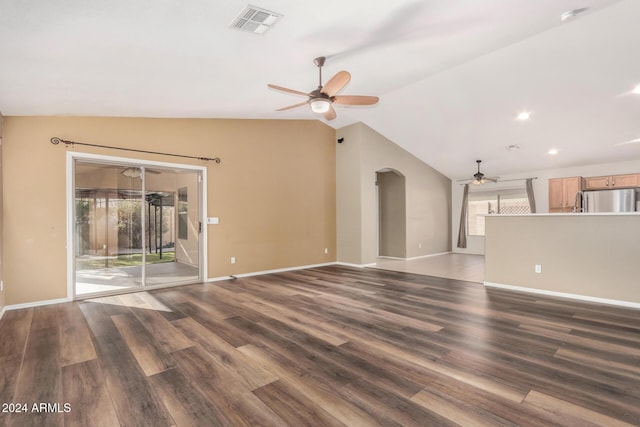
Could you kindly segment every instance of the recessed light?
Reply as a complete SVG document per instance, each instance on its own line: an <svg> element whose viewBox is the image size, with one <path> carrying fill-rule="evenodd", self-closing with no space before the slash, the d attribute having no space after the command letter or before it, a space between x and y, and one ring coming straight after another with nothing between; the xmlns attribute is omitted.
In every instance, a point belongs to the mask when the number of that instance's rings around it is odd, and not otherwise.
<svg viewBox="0 0 640 427"><path fill-rule="evenodd" d="M635 87L632 91L634 94L639 94L640 96L640 84L636 86Z"/></svg>
<svg viewBox="0 0 640 427"><path fill-rule="evenodd" d="M560 17L561 21L566 21L573 18L579 14L587 11L590 8L580 8L572 10L563 13Z"/></svg>
<svg viewBox="0 0 640 427"><path fill-rule="evenodd" d="M548 151L549 156L550 155L554 155L558 154L559 150L555 148L553 148Z"/></svg>
<svg viewBox="0 0 640 427"><path fill-rule="evenodd" d="M521 121L525 121L530 119L531 113L527 111L522 111L524 112L519 113L517 117L517 119Z"/></svg>

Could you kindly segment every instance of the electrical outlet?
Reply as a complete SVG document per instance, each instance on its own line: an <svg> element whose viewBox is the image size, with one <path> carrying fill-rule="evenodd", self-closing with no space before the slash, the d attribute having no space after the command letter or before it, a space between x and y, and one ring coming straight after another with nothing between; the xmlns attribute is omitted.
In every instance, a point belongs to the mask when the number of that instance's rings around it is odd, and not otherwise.
<svg viewBox="0 0 640 427"><path fill-rule="evenodd" d="M536 264L534 268L535 273L541 273L542 270L541 265Z"/></svg>
<svg viewBox="0 0 640 427"><path fill-rule="evenodd" d="M0 291L1 293L4 289L3 281L1 279L0 281Z"/></svg>
<svg viewBox="0 0 640 427"><path fill-rule="evenodd" d="M418 245L419 250L420 249L422 248L422 244L420 242Z"/></svg>
<svg viewBox="0 0 640 427"><path fill-rule="evenodd" d="M234 256L232 257L231 258L231 264L235 264L236 262L236 257Z"/></svg>
<svg viewBox="0 0 640 427"><path fill-rule="evenodd" d="M324 250L324 254L328 254L329 252L328 248L325 248Z"/></svg>

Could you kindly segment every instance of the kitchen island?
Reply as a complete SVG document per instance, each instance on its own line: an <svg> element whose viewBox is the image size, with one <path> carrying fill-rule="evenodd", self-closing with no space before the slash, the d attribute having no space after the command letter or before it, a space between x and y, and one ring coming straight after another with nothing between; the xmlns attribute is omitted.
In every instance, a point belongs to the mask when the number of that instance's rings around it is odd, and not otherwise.
<svg viewBox="0 0 640 427"><path fill-rule="evenodd" d="M640 308L640 212L627 213L599 213L503 215L487 215L485 225L485 287L499 287Z"/></svg>

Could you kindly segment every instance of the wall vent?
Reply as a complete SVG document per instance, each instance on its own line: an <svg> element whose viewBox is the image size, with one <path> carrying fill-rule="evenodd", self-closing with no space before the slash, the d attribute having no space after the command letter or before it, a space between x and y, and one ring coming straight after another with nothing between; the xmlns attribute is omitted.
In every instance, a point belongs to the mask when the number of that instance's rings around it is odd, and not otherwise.
<svg viewBox="0 0 640 427"><path fill-rule="evenodd" d="M250 5L247 5L232 22L231 27L232 28L256 34L263 34L267 31L277 22L281 19L283 15L265 9Z"/></svg>

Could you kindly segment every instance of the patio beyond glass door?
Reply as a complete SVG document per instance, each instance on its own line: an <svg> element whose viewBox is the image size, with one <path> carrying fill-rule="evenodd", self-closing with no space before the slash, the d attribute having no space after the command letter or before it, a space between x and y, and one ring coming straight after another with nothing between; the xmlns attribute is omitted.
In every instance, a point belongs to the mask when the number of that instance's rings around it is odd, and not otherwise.
<svg viewBox="0 0 640 427"><path fill-rule="evenodd" d="M156 286L197 282L200 278L200 204L199 172L158 167L149 168L123 164L106 164L76 159L74 163L75 197L74 211L75 295L79 297L127 292Z"/></svg>

